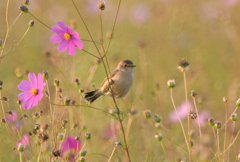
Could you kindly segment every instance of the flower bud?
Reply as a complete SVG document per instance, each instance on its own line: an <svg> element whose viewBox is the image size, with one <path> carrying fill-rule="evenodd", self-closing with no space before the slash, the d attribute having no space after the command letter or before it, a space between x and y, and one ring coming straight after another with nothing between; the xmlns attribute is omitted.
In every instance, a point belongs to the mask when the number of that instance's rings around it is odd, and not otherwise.
<svg viewBox="0 0 240 162"><path fill-rule="evenodd" d="M99 9L103 11L104 9L105 11L105 7L106 7L104 2L100 2L100 4L98 6Z"/></svg>
<svg viewBox="0 0 240 162"><path fill-rule="evenodd" d="M57 91L58 93L62 93L62 88L58 88Z"/></svg>
<svg viewBox="0 0 240 162"><path fill-rule="evenodd" d="M191 96L194 97L198 94L193 90L191 92Z"/></svg>
<svg viewBox="0 0 240 162"><path fill-rule="evenodd" d="M227 103L227 98L225 97L223 97L223 103Z"/></svg>
<svg viewBox="0 0 240 162"><path fill-rule="evenodd" d="M67 124L68 123L68 119L66 119L62 120L63 125L64 124Z"/></svg>
<svg viewBox="0 0 240 162"><path fill-rule="evenodd" d="M163 140L162 139L162 134L160 133L155 133L155 138L159 141Z"/></svg>
<svg viewBox="0 0 240 162"><path fill-rule="evenodd" d="M77 135L75 138L76 142L77 141L80 139Z"/></svg>
<svg viewBox="0 0 240 162"><path fill-rule="evenodd" d="M81 130L86 130L87 129L86 125L81 125Z"/></svg>
<svg viewBox="0 0 240 162"><path fill-rule="evenodd" d="M77 127L79 125L76 123L74 123L72 127L73 129Z"/></svg>
<svg viewBox="0 0 240 162"><path fill-rule="evenodd" d="M34 127L35 130L39 130L40 128L40 126L37 122Z"/></svg>
<svg viewBox="0 0 240 162"><path fill-rule="evenodd" d="M20 105L22 104L22 101L18 100L17 99L17 104Z"/></svg>
<svg viewBox="0 0 240 162"><path fill-rule="evenodd" d="M80 156L85 156L87 154L87 150L85 149L83 149L79 152Z"/></svg>
<svg viewBox="0 0 240 162"><path fill-rule="evenodd" d="M122 146L123 145L119 142L115 142L115 146L118 147Z"/></svg>
<svg viewBox="0 0 240 162"><path fill-rule="evenodd" d="M240 107L240 98L239 98L236 103L237 107Z"/></svg>
<svg viewBox="0 0 240 162"><path fill-rule="evenodd" d="M29 0L23 0L24 5L29 5Z"/></svg>
<svg viewBox="0 0 240 162"><path fill-rule="evenodd" d="M66 97L64 101L64 105L69 106L71 102L71 100L70 99Z"/></svg>
<svg viewBox="0 0 240 162"><path fill-rule="evenodd" d="M59 133L57 137L58 140L61 141L62 141L64 137L64 133Z"/></svg>
<svg viewBox="0 0 240 162"><path fill-rule="evenodd" d="M30 132L28 132L28 135L31 137L34 135Z"/></svg>
<svg viewBox="0 0 240 162"><path fill-rule="evenodd" d="M73 83L74 81L76 85L79 86L81 85L80 80L78 78L74 78L72 81Z"/></svg>
<svg viewBox="0 0 240 162"><path fill-rule="evenodd" d="M72 100L71 103L71 105L75 105L76 101L74 100Z"/></svg>
<svg viewBox="0 0 240 162"><path fill-rule="evenodd" d="M156 114L155 113L154 118L155 122L160 123L161 121L161 117L160 117Z"/></svg>
<svg viewBox="0 0 240 162"><path fill-rule="evenodd" d="M1 46L3 41L1 39L0 42L0 48Z"/></svg>
<svg viewBox="0 0 240 162"><path fill-rule="evenodd" d="M215 125L215 121L213 117L209 118L208 119L208 123L210 126L214 126Z"/></svg>
<svg viewBox="0 0 240 162"><path fill-rule="evenodd" d="M175 80L173 78L172 80L168 80L167 85L169 88L174 88L175 86Z"/></svg>
<svg viewBox="0 0 240 162"><path fill-rule="evenodd" d="M220 129L221 127L221 122L220 121L216 121L215 123L215 127L216 129Z"/></svg>
<svg viewBox="0 0 240 162"><path fill-rule="evenodd" d="M49 97L49 94L46 90L44 93L46 97Z"/></svg>
<svg viewBox="0 0 240 162"><path fill-rule="evenodd" d="M40 117L39 113L34 113L33 116L35 119L39 119Z"/></svg>
<svg viewBox="0 0 240 162"><path fill-rule="evenodd" d="M33 27L34 23L34 20L32 20L29 22L29 26L32 27Z"/></svg>
<svg viewBox="0 0 240 162"><path fill-rule="evenodd" d="M84 89L80 88L79 91L79 93L84 93Z"/></svg>
<svg viewBox="0 0 240 162"><path fill-rule="evenodd" d="M147 118L147 119L151 117L151 111L149 110L147 110L143 112L144 117Z"/></svg>
<svg viewBox="0 0 240 162"><path fill-rule="evenodd" d="M85 139L87 140L91 139L91 133L87 132L85 135Z"/></svg>
<svg viewBox="0 0 240 162"><path fill-rule="evenodd" d="M19 7L19 10L25 13L28 13L28 8L24 5L20 4L22 5Z"/></svg>
<svg viewBox="0 0 240 162"><path fill-rule="evenodd" d="M235 122L236 120L237 122L237 113L235 113L231 115L231 120Z"/></svg>
<svg viewBox="0 0 240 162"><path fill-rule="evenodd" d="M1 119L2 124L3 123L6 123L6 120L5 119Z"/></svg>
<svg viewBox="0 0 240 162"><path fill-rule="evenodd" d="M7 111L9 112L5 112L11 116L13 116L13 115L12 111Z"/></svg>
<svg viewBox="0 0 240 162"><path fill-rule="evenodd" d="M57 87L60 85L60 81L57 79L55 79L54 82L54 86Z"/></svg>
<svg viewBox="0 0 240 162"><path fill-rule="evenodd" d="M84 157L80 157L79 161L81 162L85 162L85 158Z"/></svg>
<svg viewBox="0 0 240 162"><path fill-rule="evenodd" d="M2 97L2 100L6 102L10 101L7 99L9 98L4 97Z"/></svg>
<svg viewBox="0 0 240 162"><path fill-rule="evenodd" d="M42 76L44 80L48 80L49 76L49 75L48 71L43 71L42 74Z"/></svg>
<svg viewBox="0 0 240 162"><path fill-rule="evenodd" d="M155 123L155 127L159 129L161 129L161 124L159 123Z"/></svg>
<svg viewBox="0 0 240 162"><path fill-rule="evenodd" d="M18 147L18 151L21 152L23 152L25 148L25 146L21 143L19 143Z"/></svg>
<svg viewBox="0 0 240 162"><path fill-rule="evenodd" d="M191 149L193 146L194 145L192 139L190 143Z"/></svg>

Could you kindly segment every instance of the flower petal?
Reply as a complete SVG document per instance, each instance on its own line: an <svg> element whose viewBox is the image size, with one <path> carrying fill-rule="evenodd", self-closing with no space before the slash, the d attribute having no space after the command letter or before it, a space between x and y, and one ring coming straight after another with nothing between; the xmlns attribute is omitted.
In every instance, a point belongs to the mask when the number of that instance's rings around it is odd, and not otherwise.
<svg viewBox="0 0 240 162"><path fill-rule="evenodd" d="M60 42L64 40L64 38L62 34L59 34L51 36L51 41L55 44Z"/></svg>
<svg viewBox="0 0 240 162"><path fill-rule="evenodd" d="M68 46L68 41L67 40L63 40L58 46L57 49L59 52L63 52L66 51L66 50Z"/></svg>
<svg viewBox="0 0 240 162"><path fill-rule="evenodd" d="M71 32L72 39L75 40L81 40L78 33L77 32L73 32L72 34Z"/></svg>
<svg viewBox="0 0 240 162"><path fill-rule="evenodd" d="M18 88L22 91L30 91L31 89L31 85L28 81L24 80L18 85Z"/></svg>
<svg viewBox="0 0 240 162"><path fill-rule="evenodd" d="M21 143L26 147L29 143L29 139L27 134L23 135L23 137Z"/></svg>
<svg viewBox="0 0 240 162"><path fill-rule="evenodd" d="M68 51L69 55L75 55L76 53L76 49L74 44L73 41L69 41L68 47Z"/></svg>
<svg viewBox="0 0 240 162"><path fill-rule="evenodd" d="M31 88L37 88L37 79L35 74L33 73L29 73L28 76L29 79L31 84Z"/></svg>
<svg viewBox="0 0 240 162"><path fill-rule="evenodd" d="M45 88L43 87L47 84L45 83L43 83L43 78L40 72L38 75L38 87L37 87L40 94L43 90Z"/></svg>
<svg viewBox="0 0 240 162"><path fill-rule="evenodd" d="M59 25L61 29L63 29L64 32L67 32L67 25L66 27L65 23L61 22L56 23Z"/></svg>
<svg viewBox="0 0 240 162"><path fill-rule="evenodd" d="M62 29L56 26L53 26L51 29L52 32L57 33L63 33L61 34L65 33Z"/></svg>
<svg viewBox="0 0 240 162"><path fill-rule="evenodd" d="M28 100L24 102L22 106L24 109L28 109L32 108L32 104L34 100L34 96L32 95Z"/></svg>
<svg viewBox="0 0 240 162"><path fill-rule="evenodd" d="M71 34L72 32L73 34L73 29L67 26L67 32Z"/></svg>
<svg viewBox="0 0 240 162"><path fill-rule="evenodd" d="M73 40L74 44L81 50L83 49L83 43L81 41L77 41Z"/></svg>
<svg viewBox="0 0 240 162"><path fill-rule="evenodd" d="M41 93L37 95L37 101L41 101L42 97L43 99L43 94Z"/></svg>
<svg viewBox="0 0 240 162"><path fill-rule="evenodd" d="M24 102L28 100L30 100L28 99L34 95L30 92L23 92L18 95L20 101Z"/></svg>

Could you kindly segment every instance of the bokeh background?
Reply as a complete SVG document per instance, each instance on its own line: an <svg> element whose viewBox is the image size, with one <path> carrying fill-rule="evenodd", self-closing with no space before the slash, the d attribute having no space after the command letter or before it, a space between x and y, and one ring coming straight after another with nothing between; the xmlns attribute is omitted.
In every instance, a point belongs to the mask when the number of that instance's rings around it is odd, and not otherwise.
<svg viewBox="0 0 240 162"><path fill-rule="evenodd" d="M177 85L173 90L175 105L180 106L184 100L184 89L183 74L177 70L178 60L185 57L190 64L187 76L188 95L190 104L192 103L190 93L192 89L198 93L197 104L200 112L207 111L206 119L211 116L224 123L225 115L225 110L222 97L227 97L228 116L235 108L235 103L240 95L240 86L239 69L240 59L239 55L240 49L240 25L239 21L240 7L240 0L204 0L200 1L194 0L190 1L184 0L154 0L150 1L138 0L126 1L122 0L120 10L107 56L109 61L110 69L113 70L122 59L131 59L137 66L134 70L135 79L131 90L123 100L117 101L120 109L126 112L132 107L139 112L133 117L129 136L130 140L130 153L133 161L171 161L163 152L161 146L154 137L155 132L167 133L167 131L154 129L144 117L142 112L148 109L162 117L162 121L169 130L183 140L183 135L178 122L174 123L169 119L169 114L173 109L170 97L170 91L166 84L168 79L175 79ZM4 103L5 109L17 111L20 120L21 114L17 103L19 91L17 86L23 79L27 79L26 72L38 73L48 69L50 76L49 82L53 101L55 88L52 83L55 78L60 79L60 86L63 90L63 97L67 96L79 103L79 96L78 89L72 82L73 77L79 77L81 81L81 87L86 90L93 90L92 83L98 88L106 76L102 64L96 64L95 58L80 50L73 56L69 56L66 52L60 53L56 50L57 46L50 41L50 37L55 34L28 14L22 14L13 27L8 38L4 52L5 56L0 63L0 78L3 82L2 96L9 98L9 103ZM29 11L48 26L56 26L57 22L62 21L69 26L75 21L75 29L79 34L81 39L91 40L71 1L56 0L48 1L30 0ZM92 138L87 145L88 152L110 155L114 146L113 143L119 139L112 136L106 137L106 131L110 123L114 123L118 129L118 122L113 120L106 114L84 107L82 120L88 131L92 133ZM83 0L76 3L95 41L101 41L100 21L99 16L100 12L98 8L99 0ZM5 161L13 161L18 159L18 152L12 149L15 145L15 141L9 135L3 125L1 125L0 134L1 158ZM114 20L118 4L116 0L112 1L106 0L106 9L102 12L103 26L103 41L106 48ZM205 148L201 155L195 155L200 161L208 161L214 157L208 147L214 137L210 126L206 125L202 127ZM164 138L163 143L168 154L175 162L181 159L187 160L187 155L180 149ZM24 113L30 115L34 112L42 110L44 114L41 124L47 123L50 115L48 103L43 99L37 106L30 110L24 110ZM4 40L6 32L6 0L0 0L0 39ZM10 25L20 13L18 9L22 1L9 1L8 21ZM112 99L105 97L96 101L91 105L105 110L113 106ZM199 147L199 136L192 120L191 128L197 134L193 139L194 143L193 150L198 153ZM85 50L97 55L97 52L92 42L83 41ZM106 161L106 157L94 154L87 157L88 161ZM239 139L231 150L230 158L235 161L236 154L239 150ZM19 45L14 47L26 31L30 20L34 20L35 24L28 32ZM74 112L70 107L64 117L70 120L69 126L74 122L73 118ZM121 156L125 154L123 149L118 149L113 158L114 161L120 161ZM231 135L231 123L229 123L227 141L228 146ZM29 130L25 127L22 131L26 133L33 127L34 120L29 125ZM223 130L220 136L220 145L223 152ZM129 120L128 116L124 121L125 129ZM187 130L186 118L182 121ZM236 132L239 128L240 123L236 122ZM57 107L61 112L64 107ZM170 135L171 139L176 140L174 136ZM71 132L74 137L76 132ZM94 76L88 80L90 75ZM117 136L121 136L118 132Z"/></svg>

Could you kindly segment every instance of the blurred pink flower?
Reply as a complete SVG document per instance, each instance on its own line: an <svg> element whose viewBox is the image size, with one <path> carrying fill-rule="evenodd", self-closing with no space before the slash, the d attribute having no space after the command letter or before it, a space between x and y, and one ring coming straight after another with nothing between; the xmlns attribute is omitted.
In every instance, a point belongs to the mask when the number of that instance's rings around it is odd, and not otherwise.
<svg viewBox="0 0 240 162"><path fill-rule="evenodd" d="M186 101L182 101L181 105L176 108L179 116L181 120L186 118L188 116L187 105L186 106ZM169 118L171 122L179 122L179 120L175 111L176 110L172 110L169 114ZM189 111L193 110L193 106L191 102L189 100L188 103Z"/></svg>
<svg viewBox="0 0 240 162"><path fill-rule="evenodd" d="M240 0L223 0L223 3L227 6L231 7L236 5L239 1Z"/></svg>
<svg viewBox="0 0 240 162"><path fill-rule="evenodd" d="M210 112L206 110L204 110L200 112L199 115L199 121L201 126L205 126L209 117L210 117ZM198 118L197 119L196 117L195 122L198 126Z"/></svg>
<svg viewBox="0 0 240 162"><path fill-rule="evenodd" d="M77 32L73 32L73 29L67 26L62 22L58 22L57 24L61 27L53 26L51 30L53 32L58 34L52 36L51 39L51 40L54 44L59 43L57 50L60 52L64 52L68 47L68 51L69 55L74 55L76 54L76 50L75 45L81 50L83 49L83 45L80 38L79 39L79 34Z"/></svg>
<svg viewBox="0 0 240 162"><path fill-rule="evenodd" d="M81 149L81 142L79 139L78 141L73 138L75 137L69 136L68 136L66 140L62 143L61 147L62 153L62 157L68 159L68 161L74 161L74 158L77 154L78 156L78 154Z"/></svg>
<svg viewBox="0 0 240 162"><path fill-rule="evenodd" d="M29 73L28 76L30 83L28 81L24 80L18 85L18 88L23 92L18 95L20 101L24 102L22 106L24 109L28 109L32 108L37 105L40 100L41 100L43 96L42 92L46 83L43 83L43 79L41 73L38 74L38 80L34 73Z"/></svg>
<svg viewBox="0 0 240 162"><path fill-rule="evenodd" d="M9 122L13 122L17 120L17 113L14 111L12 111L12 116L8 114L6 117L6 121Z"/></svg>
<svg viewBox="0 0 240 162"><path fill-rule="evenodd" d="M107 126L104 130L103 135L103 139L107 140L111 138L116 139L117 129L115 125L113 124L111 124Z"/></svg>
<svg viewBox="0 0 240 162"><path fill-rule="evenodd" d="M134 20L136 20L140 22L144 22L149 19L150 15L151 14L149 8L142 4L139 4L135 5L132 9L132 16Z"/></svg>
<svg viewBox="0 0 240 162"><path fill-rule="evenodd" d="M26 149L26 147L29 143L29 138L27 134L24 134L21 140L22 141L17 142L16 144L16 148L18 148L18 146L21 142L25 147Z"/></svg>

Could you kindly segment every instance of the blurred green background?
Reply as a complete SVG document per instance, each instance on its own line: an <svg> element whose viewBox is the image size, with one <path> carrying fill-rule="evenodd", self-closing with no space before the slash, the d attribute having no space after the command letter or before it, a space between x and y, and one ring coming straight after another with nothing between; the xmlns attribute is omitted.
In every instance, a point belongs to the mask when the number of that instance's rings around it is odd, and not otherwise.
<svg viewBox="0 0 240 162"><path fill-rule="evenodd" d="M126 59L132 60L137 66L134 70L134 83L128 95L123 99L129 106L118 100L119 108L125 111L133 106L139 112L133 119L130 131L130 153L133 161L172 161L163 153L160 143L156 142L154 135L157 130L153 128L143 116L142 112L148 109L162 117L162 122L181 139L183 138L179 123L170 123L168 114L173 108L170 97L170 91L166 84L168 79L175 79L177 85L173 90L174 99L177 106L184 100L184 89L183 74L177 70L177 64L180 58L186 58L190 65L187 74L188 97L191 102L190 91L194 90L198 93L197 100L199 111L208 110L215 120L220 120L224 124L225 110L222 97L227 97L228 101L227 105L229 114L235 109L235 103L240 95L240 89L239 69L240 59L239 55L240 49L240 25L239 21L240 5L239 0L204 0L200 1L174 0L154 0L150 1L138 0L122 1L120 10L107 56L109 61L110 69L113 70L121 60ZM20 111L17 103L19 91L17 87L21 80L28 78L24 73L25 69L35 74L47 69L50 74L49 84L53 102L55 88L52 83L56 77L61 81L60 86L63 90L63 97L67 96L79 102L78 88L72 82L73 77L79 77L85 90L93 90L91 83L95 83L97 89L106 76L102 64L96 65L93 57L82 51L78 50L75 56L68 56L67 51L61 54L57 50L57 45L52 43L50 37L55 34L28 14L23 13L12 28L4 52L5 56L0 63L0 78L3 82L2 96L9 98L9 103L4 103L5 109L13 110L17 111L20 119ZM29 12L50 27L55 26L58 21L63 21L69 27L72 21L76 21L76 30L82 39L91 40L71 1L58 0L46 1L30 0ZM90 153L101 153L109 156L114 146L114 140L103 140L104 129L108 126L112 119L105 114L83 107L83 122L93 137L86 147ZM100 0L83 0L76 3L95 41L101 41L101 36L98 4ZM103 43L106 48L109 39L107 36L111 31L118 4L116 0L112 1L106 0L106 9L102 12L103 26ZM17 159L18 153L11 149L16 145L2 124L0 134L2 158L6 161L13 161ZM164 139L163 143L168 154L176 161L183 159L187 160L187 155L172 143ZM6 32L6 0L2 0L0 7L0 39L4 40ZM10 1L9 5L8 20L10 25L20 13L18 9L22 1ZM43 119L47 119L50 113L48 104L44 98L37 106L30 110L24 110L25 114L31 115L31 113L43 110L45 115ZM113 107L113 101L109 98L104 96L91 105L103 109ZM213 137L213 133L209 125L202 128L206 149ZM201 156L195 155L201 161L208 161L214 157L209 148L204 150ZM84 49L96 55L98 54L92 42L83 41ZM14 47L26 31L28 27L28 22L33 19L35 23L18 46ZM89 155L86 161L106 161L105 157L97 155ZM85 84L93 66L98 68L89 85ZM124 149L119 149L112 159L119 162L121 155L125 155ZM193 139L196 143L193 148L197 150L199 138L196 128L193 123L191 127L197 134ZM73 111L69 107L69 113L64 114L66 118L73 118ZM224 135L223 130L220 136L220 145L223 152L223 139ZM227 143L228 147L231 134L231 129L229 124ZM235 150L231 149L231 159L235 159ZM239 151L238 139L236 145L236 152ZM126 128L128 117L124 121L124 127ZM187 131L186 118L183 123ZM27 133L30 130L24 128L23 133ZM236 121L236 131L240 124ZM159 84L160 91L157 90L156 84ZM63 107L58 107L59 111L63 111ZM22 78L17 77L22 72ZM71 125L74 119L69 119ZM71 133L75 136L76 132Z"/></svg>

